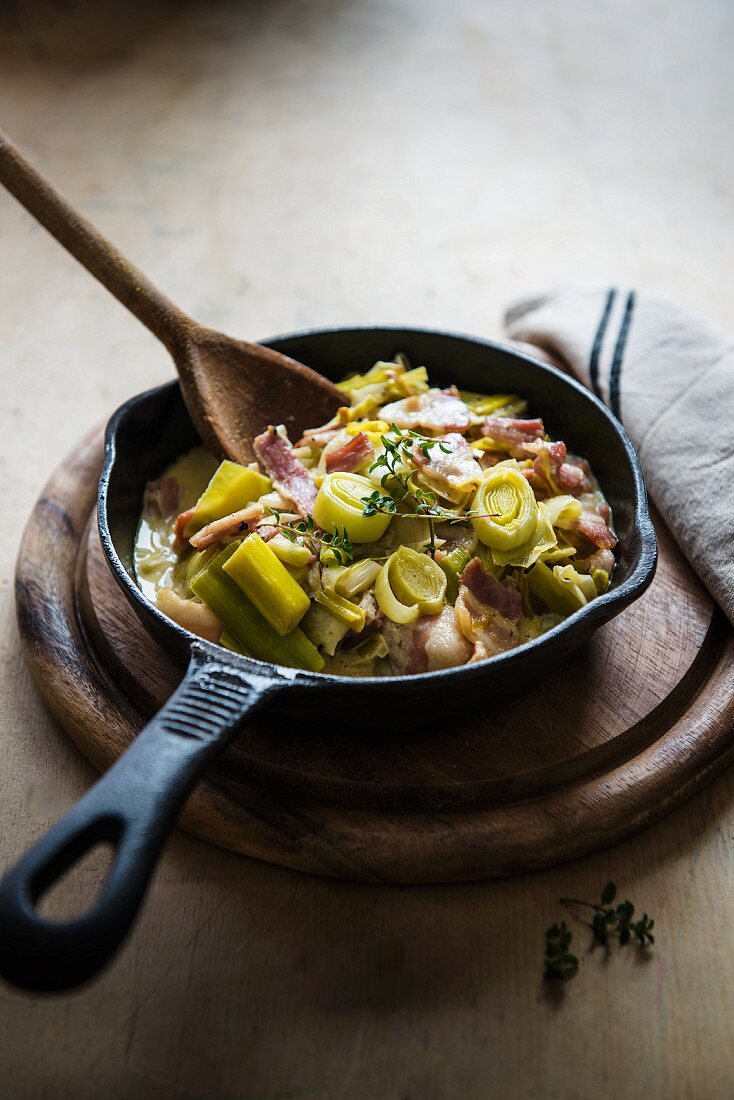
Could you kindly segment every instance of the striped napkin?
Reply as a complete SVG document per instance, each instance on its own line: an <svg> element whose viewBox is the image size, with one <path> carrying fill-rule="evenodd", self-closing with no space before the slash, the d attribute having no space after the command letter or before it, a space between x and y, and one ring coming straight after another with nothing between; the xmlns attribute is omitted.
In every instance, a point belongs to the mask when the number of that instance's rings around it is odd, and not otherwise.
<svg viewBox="0 0 734 1100"><path fill-rule="evenodd" d="M734 625L734 335L680 306L651 294L629 289L567 286L512 305L505 315L506 331L511 339L535 344L566 364L572 373L595 392L622 421L638 453L650 495L694 569Z"/></svg>

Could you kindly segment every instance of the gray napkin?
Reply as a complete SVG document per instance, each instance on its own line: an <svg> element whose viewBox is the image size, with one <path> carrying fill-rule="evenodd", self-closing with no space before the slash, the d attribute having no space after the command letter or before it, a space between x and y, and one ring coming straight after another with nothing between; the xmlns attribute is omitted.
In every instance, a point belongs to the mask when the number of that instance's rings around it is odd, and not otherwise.
<svg viewBox="0 0 734 1100"><path fill-rule="evenodd" d="M734 625L734 336L686 309L644 292L623 288L563 287L510 306L504 318L509 337L537 345L567 364L574 375L592 389L622 421L639 455L649 493L694 568Z"/></svg>

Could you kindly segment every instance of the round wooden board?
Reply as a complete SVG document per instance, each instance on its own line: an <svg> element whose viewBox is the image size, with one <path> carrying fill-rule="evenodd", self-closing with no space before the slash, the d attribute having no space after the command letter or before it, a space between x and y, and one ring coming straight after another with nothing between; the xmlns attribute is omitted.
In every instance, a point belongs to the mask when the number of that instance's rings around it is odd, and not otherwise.
<svg viewBox="0 0 734 1100"><path fill-rule="evenodd" d="M506 703L490 698L482 715L463 713L459 696L455 723L440 728L375 730L374 737L355 736L347 727L336 737L311 726L272 728L265 712L245 729L198 786L181 816L180 825L201 838L261 859L317 873L353 879L398 882L432 882L486 878L546 866L603 847L661 817L712 778L734 755L734 634L659 522L660 561L655 581L644 597L608 626L558 674ZM173 689L182 673L146 634L111 577L97 537L94 509L102 452L101 434L96 431L56 470L30 518L21 547L16 579L19 623L27 659L42 698L85 755L101 770L117 757Z"/></svg>

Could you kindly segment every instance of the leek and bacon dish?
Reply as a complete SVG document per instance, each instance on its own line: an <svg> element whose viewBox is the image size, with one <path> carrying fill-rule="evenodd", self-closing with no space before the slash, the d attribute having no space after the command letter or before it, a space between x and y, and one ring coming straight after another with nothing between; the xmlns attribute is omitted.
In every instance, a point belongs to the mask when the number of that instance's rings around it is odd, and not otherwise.
<svg viewBox="0 0 734 1100"><path fill-rule="evenodd" d="M230 461L219 463L202 447L193 448L146 488L135 554L138 584L162 613L193 633L253 658L291 667L349 676L410 675L484 660L540 636L608 589L615 565L612 513L587 462L547 436L542 419L527 419L526 404L517 394L490 395L430 387L425 367L413 368L399 355L339 384L346 402L331 422L308 430L293 446L282 426L269 426L253 443L258 461L246 468Z"/></svg>

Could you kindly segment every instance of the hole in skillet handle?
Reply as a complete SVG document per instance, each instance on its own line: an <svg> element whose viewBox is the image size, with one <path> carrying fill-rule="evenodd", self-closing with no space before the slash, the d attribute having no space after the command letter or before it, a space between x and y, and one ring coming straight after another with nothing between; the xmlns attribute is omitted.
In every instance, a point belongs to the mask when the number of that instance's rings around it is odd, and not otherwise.
<svg viewBox="0 0 734 1100"><path fill-rule="evenodd" d="M192 644L190 666L177 690L126 751L79 801L20 860L0 882L0 975L11 984L36 992L59 992L78 986L98 973L112 957L131 928L168 833L188 794L215 756L222 751L247 718L267 698L291 685L295 680L287 671L255 666L216 647L198 642ZM36 905L45 892L87 852L102 841L114 845L114 860L92 909L72 919L51 921L40 914Z"/></svg>

